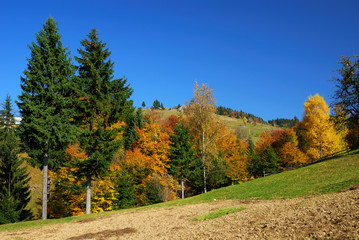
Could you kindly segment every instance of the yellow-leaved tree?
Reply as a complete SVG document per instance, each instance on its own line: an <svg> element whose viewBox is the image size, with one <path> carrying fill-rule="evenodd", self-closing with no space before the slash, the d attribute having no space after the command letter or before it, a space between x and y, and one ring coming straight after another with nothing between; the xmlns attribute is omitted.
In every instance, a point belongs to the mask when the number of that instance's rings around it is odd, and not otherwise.
<svg viewBox="0 0 359 240"><path fill-rule="evenodd" d="M216 118L216 113L217 109L215 103L215 99L213 93L213 89L209 88L206 84L202 84L201 89L196 81L195 86L194 95L190 102L186 104L185 113L188 118L188 121L192 132L196 139L196 145L200 156L202 160L203 176L203 184L204 192L207 193L207 184L206 182L207 178L206 173L207 157L211 154L215 153L216 146L215 141L218 135L221 126Z"/></svg>
<svg viewBox="0 0 359 240"><path fill-rule="evenodd" d="M225 126L223 126L220 133L221 137L217 138L216 142L217 148L221 151L221 155L226 163L227 169L226 176L232 180L232 184L236 184L248 181L250 178L247 167L248 144L242 140L237 138L232 130L228 130Z"/></svg>
<svg viewBox="0 0 359 240"><path fill-rule="evenodd" d="M299 126L299 129L301 133L304 144L302 144L304 152L313 160L316 160L333 153L339 149L340 145L340 139L334 127L334 123L330 121L330 115L329 117L330 109L321 95L316 94L315 96L310 96L304 104L304 116L302 121Z"/></svg>

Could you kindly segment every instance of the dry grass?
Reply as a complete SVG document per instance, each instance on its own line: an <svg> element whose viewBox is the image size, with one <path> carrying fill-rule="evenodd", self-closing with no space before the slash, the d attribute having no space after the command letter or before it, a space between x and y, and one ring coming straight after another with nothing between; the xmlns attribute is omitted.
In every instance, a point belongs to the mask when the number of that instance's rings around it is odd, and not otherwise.
<svg viewBox="0 0 359 240"><path fill-rule="evenodd" d="M317 239L321 238L334 239L359 239L359 189L354 187L350 190L334 193L310 197L282 200L264 200L256 201L224 200L207 203L177 207L148 209L144 211L130 211L92 219L22 230L0 232L0 239L114 239ZM245 206L245 210L218 218L195 222L191 221L192 218L225 208L237 208Z"/></svg>

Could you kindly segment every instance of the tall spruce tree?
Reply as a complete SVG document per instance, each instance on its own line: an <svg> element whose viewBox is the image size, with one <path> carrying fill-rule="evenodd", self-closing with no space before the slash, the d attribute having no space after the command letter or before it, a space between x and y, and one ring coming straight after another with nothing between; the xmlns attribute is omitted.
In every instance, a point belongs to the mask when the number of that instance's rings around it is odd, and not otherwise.
<svg viewBox="0 0 359 240"><path fill-rule="evenodd" d="M255 177L259 177L263 175L263 167L261 162L260 157L257 152L256 152L254 143L251 137L249 137L248 140L248 144L249 152L247 156L247 167L246 165L247 170L251 176Z"/></svg>
<svg viewBox="0 0 359 240"><path fill-rule="evenodd" d="M156 99L153 103L153 108L155 109L159 109L161 107L161 103Z"/></svg>
<svg viewBox="0 0 359 240"><path fill-rule="evenodd" d="M82 40L81 44L84 49L77 49L81 57L74 57L79 64L78 69L79 77L76 78L77 86L77 116L74 118L80 128L80 134L79 138L80 144L88 156L88 159L80 163L81 174L85 175L87 179L86 215L91 212L91 181L93 177L99 177L106 172L111 162L113 155L120 145L119 141L114 141L118 133L117 129L110 130L108 127L120 120L125 120L125 116L132 108L132 101L128 100L133 90L126 84L127 80L123 78L119 79L113 79L113 68L114 64L111 60L107 60L110 56L111 52L106 48L106 44L99 40L97 31L93 29L86 39Z"/></svg>
<svg viewBox="0 0 359 240"><path fill-rule="evenodd" d="M135 142L137 138L137 128L142 129L144 126L144 119L143 115L142 110L140 107L139 109L131 111L130 110L126 116L126 125L124 131L124 146L125 150L127 150L131 148L133 142Z"/></svg>
<svg viewBox="0 0 359 240"><path fill-rule="evenodd" d="M19 159L17 155L19 151L18 139L15 134L14 126L15 122L13 112L10 95L8 95L3 106L4 107L0 112L1 125L0 132L0 224L22 221L31 218L31 211L26 208L30 200L30 188L28 183L30 179L26 167L20 167L24 160Z"/></svg>
<svg viewBox="0 0 359 240"><path fill-rule="evenodd" d="M268 146L267 150L264 153L262 157L262 162L263 174L268 173L274 173L278 171L279 159L272 146Z"/></svg>
<svg viewBox="0 0 359 240"><path fill-rule="evenodd" d="M69 143L73 140L74 132L74 128L70 121L73 113L70 96L71 82L75 69L71 62L69 55L68 49L63 47L61 40L61 36L58 32L57 24L53 18L48 18L36 37L36 41L29 45L31 52L31 58L28 59L28 64L21 81L22 92L17 103L22 116L22 120L19 129L19 134L27 152L31 158L30 163L38 167L43 170L42 216L42 220L47 218L48 173L48 169L55 169L63 164L65 160L65 150Z"/></svg>
<svg viewBox="0 0 359 240"><path fill-rule="evenodd" d="M169 173L181 182L181 198L184 199L184 181L188 179L190 175L191 171L191 166L194 166L193 162L195 161L195 151L192 147L194 144L193 137L190 133L188 129L184 127L183 123L180 123L175 126L173 134L171 134L170 139L171 144L170 145L171 149L170 150L170 160L171 158Z"/></svg>

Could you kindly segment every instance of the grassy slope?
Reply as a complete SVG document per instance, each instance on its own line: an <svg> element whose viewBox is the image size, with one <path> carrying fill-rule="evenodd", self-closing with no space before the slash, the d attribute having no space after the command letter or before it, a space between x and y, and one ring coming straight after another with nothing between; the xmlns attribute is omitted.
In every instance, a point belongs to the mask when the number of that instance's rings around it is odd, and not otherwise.
<svg viewBox="0 0 359 240"><path fill-rule="evenodd" d="M183 200L165 203L168 205L179 205L200 202L213 201L213 199L240 199L244 200L253 199L279 199L301 197L331 192L336 192L342 189L348 188L359 183L359 151L349 154L337 157L305 167L253 180L247 183L221 188L207 193Z"/></svg>
<svg viewBox="0 0 359 240"><path fill-rule="evenodd" d="M186 199L173 201L135 209L130 209L87 215L71 217L59 219L52 219L44 221L40 220L28 222L3 225L0 226L0 231L28 228L45 225L75 221L82 219L107 215L127 211L142 210L155 207L161 207L178 206L213 201L213 199L277 199L301 197L331 192L335 192L359 184L359 151L347 155L338 157L319 163L295 170L281 173L263 178L256 179L243 184L226 187L211 191L210 192Z"/></svg>
<svg viewBox="0 0 359 240"><path fill-rule="evenodd" d="M41 203L38 201L41 201L42 189L42 171L39 170L41 169L30 167L25 160L22 166L22 167L26 166L29 174L30 179L31 179L29 183L31 191L31 199L28 208L32 210L32 212L35 217L36 218L40 217L41 211ZM20 158L24 157L28 157L29 156L25 153L20 153L19 156Z"/></svg>

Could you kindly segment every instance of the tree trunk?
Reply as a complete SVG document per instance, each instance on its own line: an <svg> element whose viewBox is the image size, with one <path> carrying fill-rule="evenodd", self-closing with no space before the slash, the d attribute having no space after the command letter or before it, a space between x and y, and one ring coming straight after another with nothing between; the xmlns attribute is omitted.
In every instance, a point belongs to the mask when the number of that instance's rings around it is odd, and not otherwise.
<svg viewBox="0 0 359 240"><path fill-rule="evenodd" d="M90 214L91 212L91 173L88 172L86 178L87 176L87 180L86 184L87 186L86 195L86 214ZM90 123L90 136L92 135L93 131L93 120L91 120ZM90 160L92 155L91 151L88 156L89 161Z"/></svg>
<svg viewBox="0 0 359 240"><path fill-rule="evenodd" d="M86 185L87 185L86 198L86 214L90 214L91 212L91 176L88 172L87 176L87 180Z"/></svg>
<svg viewBox="0 0 359 240"><path fill-rule="evenodd" d="M47 207L48 197L47 199L48 193L47 194L48 186L48 154L46 153L44 154L43 165L43 180L42 203L42 218L43 220L47 219Z"/></svg>
<svg viewBox="0 0 359 240"><path fill-rule="evenodd" d="M183 200L184 198L184 182L183 177L182 175L181 182L181 194L182 192L181 196Z"/></svg>
<svg viewBox="0 0 359 240"><path fill-rule="evenodd" d="M50 174L48 174L47 180L48 178L47 185L47 200L48 202L50 198L51 182Z"/></svg>
<svg viewBox="0 0 359 240"><path fill-rule="evenodd" d="M204 189L204 193L208 192L207 191L206 184L206 176L205 159L205 144L204 142L205 138L204 129L202 129L202 159L203 175L203 179Z"/></svg>

